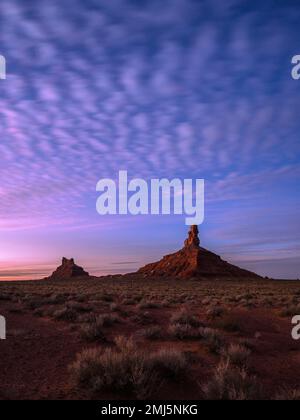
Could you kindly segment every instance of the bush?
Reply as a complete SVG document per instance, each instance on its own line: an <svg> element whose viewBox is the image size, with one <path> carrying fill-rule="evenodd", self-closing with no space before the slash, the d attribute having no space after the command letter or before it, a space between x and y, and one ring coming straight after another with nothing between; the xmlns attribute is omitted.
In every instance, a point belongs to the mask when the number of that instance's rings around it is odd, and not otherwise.
<svg viewBox="0 0 300 420"><path fill-rule="evenodd" d="M105 336L102 329L102 324L97 323L97 321L96 321L89 324L85 324L81 325L80 329L80 333L82 338L88 341L94 341L98 340L105 341Z"/></svg>
<svg viewBox="0 0 300 420"><path fill-rule="evenodd" d="M137 308L140 309L157 309L162 308L162 304L157 302L149 301L144 301L137 305Z"/></svg>
<svg viewBox="0 0 300 420"><path fill-rule="evenodd" d="M148 325L154 323L155 320L154 319L150 314L149 312L143 312L143 313L132 316L131 320L136 323L140 325Z"/></svg>
<svg viewBox="0 0 300 420"><path fill-rule="evenodd" d="M201 387L205 399L210 400L258 400L262 399L262 393L261 388L257 382L256 378L249 376L246 371L231 366L229 362L223 362L217 367L212 379L208 383Z"/></svg>
<svg viewBox="0 0 300 420"><path fill-rule="evenodd" d="M161 371L162 377L167 377L173 379L177 378L185 373L187 368L187 362L185 357L183 353L173 349L162 349L157 352L150 355L149 362L150 366L155 370Z"/></svg>
<svg viewBox="0 0 300 420"><path fill-rule="evenodd" d="M300 390L298 389L292 389L284 388L276 395L275 400L282 401L300 401Z"/></svg>
<svg viewBox="0 0 300 420"><path fill-rule="evenodd" d="M248 365L250 354L251 356L251 351L245 347L240 344L231 344L229 347L222 352L223 356L232 364L235 366L242 368L246 367Z"/></svg>
<svg viewBox="0 0 300 420"><path fill-rule="evenodd" d="M196 329L187 324L181 324L177 323L179 324L172 324L169 328L169 334L173 337L181 340L188 339L197 339L202 338L202 333L200 328Z"/></svg>
<svg viewBox="0 0 300 420"><path fill-rule="evenodd" d="M220 317L223 316L226 311L225 308L224 308L220 306L216 306L214 307L209 309L207 312L208 317L212 319L215 319Z"/></svg>
<svg viewBox="0 0 300 420"><path fill-rule="evenodd" d="M165 350L150 355L136 347L131 339L127 339L119 336L116 340L116 349L108 348L103 351L99 349L93 349L85 350L81 353L77 355L76 361L70 367L71 375L77 386L81 387L93 392L98 392L107 389L113 391L130 391L138 398L146 398L154 394L162 383L165 377L176 378L186 367L185 357L180 353L173 350Z"/></svg>
<svg viewBox="0 0 300 420"><path fill-rule="evenodd" d="M224 339L223 335L216 330L209 328L202 328L201 331L202 336L208 346L210 351L213 353L219 354L224 346Z"/></svg>
<svg viewBox="0 0 300 420"><path fill-rule="evenodd" d="M300 307L298 306L289 306L280 312L280 316L285 317L292 317L298 314L300 310Z"/></svg>
<svg viewBox="0 0 300 420"><path fill-rule="evenodd" d="M53 313L53 317L58 320L62 321L75 322L77 319L77 313L73 309L67 308L63 308L58 310Z"/></svg>
<svg viewBox="0 0 300 420"><path fill-rule="evenodd" d="M121 321L117 314L102 314L97 317L97 321L98 325L100 325L104 327L109 327L115 324L115 323L119 323Z"/></svg>
<svg viewBox="0 0 300 420"><path fill-rule="evenodd" d="M157 326L153 326L151 327L145 328L139 331L138 334L143 337L149 339L158 339L162 338L161 328Z"/></svg>
<svg viewBox="0 0 300 420"><path fill-rule="evenodd" d="M68 308L73 310L77 312L82 312L80 313L89 312L91 309L91 307L87 305L77 302L72 301L67 304L67 306Z"/></svg>
<svg viewBox="0 0 300 420"><path fill-rule="evenodd" d="M113 312L117 312L121 311L121 307L117 304L115 303L111 303L110 306L110 310Z"/></svg>
<svg viewBox="0 0 300 420"><path fill-rule="evenodd" d="M199 327L202 325L198 318L188 312L188 311L184 309L174 314L173 314L171 318L171 324L176 324L187 325L194 328Z"/></svg>

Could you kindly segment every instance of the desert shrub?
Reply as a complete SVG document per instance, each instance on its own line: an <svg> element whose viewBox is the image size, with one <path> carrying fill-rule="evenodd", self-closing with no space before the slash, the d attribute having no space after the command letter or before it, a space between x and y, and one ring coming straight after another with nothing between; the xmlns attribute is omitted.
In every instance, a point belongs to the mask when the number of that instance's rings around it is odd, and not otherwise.
<svg viewBox="0 0 300 420"><path fill-rule="evenodd" d="M162 349L157 352L150 355L149 361L149 365L156 371L160 371L163 377L167 377L173 379L177 378L185 373L187 369L187 361L183 353L178 351L174 349Z"/></svg>
<svg viewBox="0 0 300 420"><path fill-rule="evenodd" d="M109 294L103 294L102 297L101 297L104 302L106 302L110 303L114 301L114 299L113 295Z"/></svg>
<svg viewBox="0 0 300 420"><path fill-rule="evenodd" d="M45 316L45 311L43 309L39 308L35 309L33 313L35 315L33 316L41 317Z"/></svg>
<svg viewBox="0 0 300 420"><path fill-rule="evenodd" d="M280 316L285 317L292 317L298 314L300 310L299 306L292 305L285 308L280 312Z"/></svg>
<svg viewBox="0 0 300 420"><path fill-rule="evenodd" d="M188 339L197 339L202 338L202 333L200 328L194 328L187 324L181 324L177 323L179 324L171 324L168 330L169 333L171 337L176 338L181 340Z"/></svg>
<svg viewBox="0 0 300 420"><path fill-rule="evenodd" d="M203 386L201 386L204 398L208 400L258 400L262 399L262 391L255 377L249 376L246 371L232 366L228 361L226 362L221 362L218 367L217 367L211 380Z"/></svg>
<svg viewBox="0 0 300 420"><path fill-rule="evenodd" d="M224 349L223 348L222 355L233 365L241 368L245 368L248 364L250 355L251 355L251 351L245 347L240 344L231 344L228 348Z"/></svg>
<svg viewBox="0 0 300 420"><path fill-rule="evenodd" d="M84 313L79 315L77 321L80 323L88 323L95 322L97 315L94 313Z"/></svg>
<svg viewBox="0 0 300 420"><path fill-rule="evenodd" d="M162 334L161 329L159 326L150 326L152 327L145 328L139 331L138 334L139 335L142 337L149 339L158 339L162 338Z"/></svg>
<svg viewBox="0 0 300 420"><path fill-rule="evenodd" d="M82 338L88 341L99 341L97 340L105 341L105 336L103 331L103 327L102 323L100 324L99 324L96 319L95 322L90 323L86 324L82 324L80 327L80 334Z"/></svg>
<svg viewBox="0 0 300 420"><path fill-rule="evenodd" d="M82 312L80 313L89 312L91 309L91 307L82 303L77 302L73 301L67 303L67 307L77 312Z"/></svg>
<svg viewBox="0 0 300 420"><path fill-rule="evenodd" d="M76 295L75 298L76 301L80 303L83 303L87 301L88 297L89 296L83 295Z"/></svg>
<svg viewBox="0 0 300 420"><path fill-rule="evenodd" d="M155 321L153 317L151 316L149 312L145 312L141 313L138 313L131 317L131 320L137 324L142 325L147 325L151 324Z"/></svg>
<svg viewBox="0 0 300 420"><path fill-rule="evenodd" d="M178 312L174 313L171 318L171 324L176 324L187 325L194 328L199 327L202 325L198 318L185 309L183 309Z"/></svg>
<svg viewBox="0 0 300 420"><path fill-rule="evenodd" d="M47 302L49 304L53 304L53 305L57 304L61 304L65 303L67 299L67 295L63 294L53 294L48 297Z"/></svg>
<svg viewBox="0 0 300 420"><path fill-rule="evenodd" d="M116 303L111 303L109 307L112 312L117 312L121 311L121 307Z"/></svg>
<svg viewBox="0 0 300 420"><path fill-rule="evenodd" d="M282 388L279 393L275 396L275 400L280 401L300 401L300 390L298 389L296 389Z"/></svg>
<svg viewBox="0 0 300 420"><path fill-rule="evenodd" d="M160 352L150 355L136 347L132 339L127 339L119 336L116 340L116 348L109 348L102 351L99 349L93 349L85 350L81 353L77 355L76 361L70 367L71 375L77 386L82 387L93 392L98 392L107 389L113 391L130 391L138 398L145 398L154 393L162 383L166 374L170 377L176 377L186 366L184 365L185 359L181 354L172 350L165 352Z"/></svg>
<svg viewBox="0 0 300 420"><path fill-rule="evenodd" d="M118 315L114 314L102 314L97 317L97 323L103 327L108 327L112 326L117 323L121 322L121 320Z"/></svg>
<svg viewBox="0 0 300 420"><path fill-rule="evenodd" d="M239 344L252 352L254 349L255 351L255 346L252 339L245 338L241 338L239 341Z"/></svg>
<svg viewBox="0 0 300 420"><path fill-rule="evenodd" d="M53 317L57 320L63 321L74 322L76 321L78 316L76 311L67 307L65 308L64 308L57 310L53 313Z"/></svg>
<svg viewBox="0 0 300 420"><path fill-rule="evenodd" d="M202 336L210 351L213 353L219 354L222 350L224 346L224 337L221 333L216 330L209 328L204 328L200 330Z"/></svg>
<svg viewBox="0 0 300 420"><path fill-rule="evenodd" d="M128 298L128 299L124 299L122 302L123 305L128 305L126 306L134 305L138 302L136 300L131 298L132 299Z"/></svg>
<svg viewBox="0 0 300 420"><path fill-rule="evenodd" d="M221 306L217 306L210 308L207 312L208 317L212 319L215 319L223 316L226 311L226 309Z"/></svg>
<svg viewBox="0 0 300 420"><path fill-rule="evenodd" d="M202 303L203 306L206 306L210 304L211 303L211 299L207 298L203 299L201 303Z"/></svg>
<svg viewBox="0 0 300 420"><path fill-rule="evenodd" d="M43 299L41 298L31 298L33 299L28 299L25 304L26 309L33 310L35 310L42 307L45 304Z"/></svg>
<svg viewBox="0 0 300 420"><path fill-rule="evenodd" d="M151 301L144 301L137 305L137 308L140 309L158 309L162 307L162 305L160 303Z"/></svg>

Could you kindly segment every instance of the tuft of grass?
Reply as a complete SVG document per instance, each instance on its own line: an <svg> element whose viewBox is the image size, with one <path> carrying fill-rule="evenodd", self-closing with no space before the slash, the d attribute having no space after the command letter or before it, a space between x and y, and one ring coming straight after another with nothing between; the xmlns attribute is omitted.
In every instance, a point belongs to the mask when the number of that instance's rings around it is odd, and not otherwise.
<svg viewBox="0 0 300 420"><path fill-rule="evenodd" d="M209 328L202 328L201 331L202 336L210 351L215 354L220 354L225 345L224 341L224 337L219 331Z"/></svg>
<svg viewBox="0 0 300 420"><path fill-rule="evenodd" d="M226 309L221 306L215 306L211 308L207 311L208 318L214 319L222 317L226 311Z"/></svg>
<svg viewBox="0 0 300 420"><path fill-rule="evenodd" d="M78 316L77 312L73 309L67 307L55 311L53 314L53 316L56 320L72 322L76 322Z"/></svg>
<svg viewBox="0 0 300 420"><path fill-rule="evenodd" d="M196 328L202 326L202 325L199 319L195 316L185 309L183 309L178 312L174 313L171 318L171 324L176 324L187 325L191 327Z"/></svg>
<svg viewBox="0 0 300 420"><path fill-rule="evenodd" d="M280 316L285 317L292 317L298 314L300 310L300 307L295 305L291 305L284 309L280 312Z"/></svg>
<svg viewBox="0 0 300 420"><path fill-rule="evenodd" d="M168 330L169 333L171 337L176 338L181 340L188 339L199 339L203 338L201 328L194 328L187 324L181 324L177 323L179 324L171 324Z"/></svg>
<svg viewBox="0 0 300 420"><path fill-rule="evenodd" d="M94 322L86 324L82 324L80 327L80 334L82 338L88 341L96 341L100 340L101 341L106 341L105 336L103 331L103 327L102 323L98 324L97 319Z"/></svg>
<svg viewBox="0 0 300 420"><path fill-rule="evenodd" d="M162 304L158 302L148 301L143 301L137 305L137 308L142 310L147 309L158 309L162 308Z"/></svg>
<svg viewBox="0 0 300 420"><path fill-rule="evenodd" d="M255 377L249 376L246 371L232 366L228 361L224 362L221 362L217 367L211 380L201 387L203 395L206 400L262 400L262 390Z"/></svg>
<svg viewBox="0 0 300 420"><path fill-rule="evenodd" d="M154 323L155 320L154 319L150 314L149 312L145 312L141 313L138 313L131 317L131 319L134 323L145 326L150 324Z"/></svg>
<svg viewBox="0 0 300 420"><path fill-rule="evenodd" d="M222 351L222 354L231 364L240 368L245 368L248 366L249 360L251 353L251 351L244 346L240 344L230 344L230 346Z"/></svg>
<svg viewBox="0 0 300 420"><path fill-rule="evenodd" d="M99 349L87 349L77 355L76 360L70 367L71 376L76 385L94 393L99 392L105 389L113 391L130 391L135 397L144 399L154 394L159 388L166 377L170 379L176 379L182 372L186 370L187 363L183 354L174 350L162 350L156 353L150 354L136 347L132 339L128 339L119 336L116 340L116 348L108 348L103 351Z"/></svg>
<svg viewBox="0 0 300 420"><path fill-rule="evenodd" d="M121 320L118 315L114 314L102 314L97 317L97 322L98 322L100 326L101 323L103 327L109 327L117 323L121 322Z"/></svg>
<svg viewBox="0 0 300 420"><path fill-rule="evenodd" d="M162 332L160 327L158 326L150 326L152 327L145 328L139 331L138 334L139 335L144 338L151 339L151 340L160 339L162 338Z"/></svg>
<svg viewBox="0 0 300 420"><path fill-rule="evenodd" d="M275 396L275 400L280 401L300 401L300 389L296 389L282 388L279 393Z"/></svg>

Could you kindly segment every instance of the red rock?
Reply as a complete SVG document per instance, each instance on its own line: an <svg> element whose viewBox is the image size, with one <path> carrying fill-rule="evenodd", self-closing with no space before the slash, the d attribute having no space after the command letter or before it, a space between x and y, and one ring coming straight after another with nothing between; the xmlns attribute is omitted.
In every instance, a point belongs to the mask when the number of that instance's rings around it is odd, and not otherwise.
<svg viewBox="0 0 300 420"><path fill-rule="evenodd" d="M181 250L173 254L168 255L158 262L149 264L139 270L138 273L144 275L144 277L176 277L185 279L192 278L243 278L243 279L247 278L251 279L256 278L261 278L257 274L240 268L229 263L221 259L221 257L209 251L204 248L200 247L200 241L198 235L198 227L194 225L190 227L189 235Z"/></svg>
<svg viewBox="0 0 300 420"><path fill-rule="evenodd" d="M73 258L71 259L63 258L62 261L62 265L58 267L48 279L52 280L53 279L60 279L58 280L70 279L80 277L89 277L89 273L85 271L82 267L76 265Z"/></svg>

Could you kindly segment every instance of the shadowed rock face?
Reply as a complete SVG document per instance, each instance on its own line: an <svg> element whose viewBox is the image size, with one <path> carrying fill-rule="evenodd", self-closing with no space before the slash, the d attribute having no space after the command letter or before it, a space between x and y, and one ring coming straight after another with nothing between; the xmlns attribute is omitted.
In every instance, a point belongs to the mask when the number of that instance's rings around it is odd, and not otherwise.
<svg viewBox="0 0 300 420"><path fill-rule="evenodd" d="M204 248L200 247L200 241L198 235L198 227L194 225L190 229L188 237L185 242L183 248L179 251L173 254L168 255L158 262L149 264L139 270L138 273L142 274L146 277L176 277L185 279L192 278L221 278L225 277L232 278L261 278L256 274L240 268L229 263L221 259L221 257L209 251Z"/></svg>
<svg viewBox="0 0 300 420"><path fill-rule="evenodd" d="M89 273L85 271L82 267L76 265L73 258L71 259L63 258L62 261L62 265L57 268L49 278L50 279L59 279L61 280L66 279L70 279L78 277L89 277Z"/></svg>

